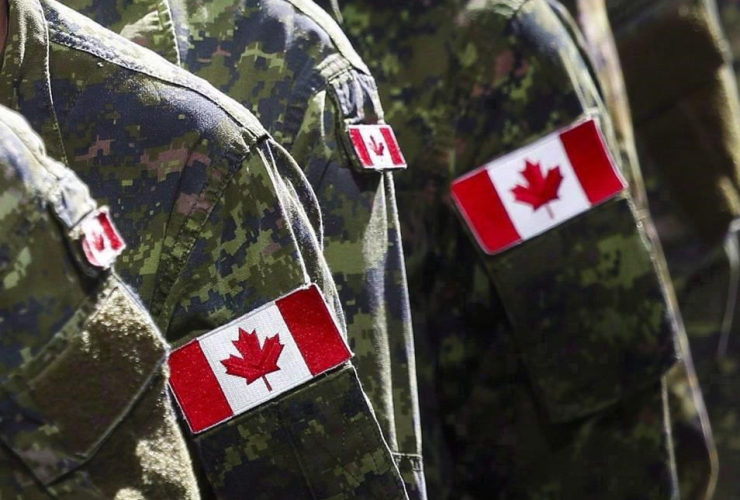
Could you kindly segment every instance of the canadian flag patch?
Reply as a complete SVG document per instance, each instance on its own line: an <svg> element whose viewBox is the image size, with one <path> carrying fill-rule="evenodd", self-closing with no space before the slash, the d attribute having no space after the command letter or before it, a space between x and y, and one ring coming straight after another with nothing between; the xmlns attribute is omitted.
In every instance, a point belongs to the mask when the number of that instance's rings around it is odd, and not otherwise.
<svg viewBox="0 0 740 500"><path fill-rule="evenodd" d="M549 135L521 149L491 162L453 181L451 189L454 202L477 240L486 253L495 254L538 235L568 220L613 197L625 189L626 184L610 156L596 122L592 119Z"/></svg>
<svg viewBox="0 0 740 500"><path fill-rule="evenodd" d="M118 232L111 220L108 208L104 207L94 211L88 215L80 222L79 226L82 237L81 242L83 251L89 263L95 267L104 268L110 267L114 262L117 257L126 247L124 240Z"/></svg>
<svg viewBox="0 0 740 500"><path fill-rule="evenodd" d="M399 146L392 128L388 125L380 124L378 125L352 125L348 127L349 136L354 149L363 167L369 170L381 170L404 169L407 165Z"/></svg>
<svg viewBox="0 0 740 500"><path fill-rule="evenodd" d="M352 355L337 326L320 291L314 284L270 303L175 350L169 355L170 386L193 433L202 432L273 398L349 360Z"/></svg>

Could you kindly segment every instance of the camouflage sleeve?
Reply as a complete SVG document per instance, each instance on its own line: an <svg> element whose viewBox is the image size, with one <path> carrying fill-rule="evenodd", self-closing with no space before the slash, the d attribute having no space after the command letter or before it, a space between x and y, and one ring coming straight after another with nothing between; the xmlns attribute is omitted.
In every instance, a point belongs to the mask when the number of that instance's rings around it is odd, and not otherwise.
<svg viewBox="0 0 740 500"><path fill-rule="evenodd" d="M424 482L412 328L394 184L394 172L366 170L362 165L349 141L349 128L354 125L382 123L382 111L373 78L354 69L341 69L341 59L332 67L323 67L328 84L309 98L299 122L285 124L285 135L289 137L293 154L306 162L303 166L310 183L316 189L324 217L324 253L346 304L348 335L362 385L372 404L374 412L402 475L410 498L426 498Z"/></svg>
<svg viewBox="0 0 740 500"><path fill-rule="evenodd" d="M641 163L646 172L654 171L666 186L670 201L691 224L678 221L678 225L688 226L691 236L711 245L719 244L726 233L730 222L740 214L740 107L728 47L716 15L716 5L711 0L691 0L646 2L639 0L608 0L607 7L622 62L623 71L632 111ZM666 235L671 228L661 229L662 220L657 218L660 232Z"/></svg>
<svg viewBox="0 0 740 500"><path fill-rule="evenodd" d="M738 70L740 69L740 9L736 0L717 0L717 4L720 20L729 44L732 56L733 67L736 75L736 79L740 77Z"/></svg>
<svg viewBox="0 0 740 500"><path fill-rule="evenodd" d="M651 258L647 240L634 215L630 197L626 193L503 254L484 257L485 264L501 296L519 338L524 358L546 411L553 421L571 420L601 409L626 395L657 380L675 360L673 333L675 327ZM468 101L459 120L474 123L462 141L478 140L478 148L469 148L463 164L477 165L594 112L603 123L608 123L592 81L576 49L550 7L536 0L526 2L504 32L495 51L508 59L507 71L491 83L485 71L461 68L460 78L477 79L470 83L480 87ZM472 8L468 15L471 42L486 36L486 24ZM487 109L496 104L496 113L478 113L477 109ZM521 295L538 298L532 301L515 300Z"/></svg>
<svg viewBox="0 0 740 500"><path fill-rule="evenodd" d="M687 331L694 331L697 312L703 318L710 317L721 320L721 314L714 316L718 306L727 302L713 293L707 293L709 280L703 280L701 298L680 295L682 324L677 332L680 360L666 375L672 441L681 498L706 498L713 489L717 473L717 456L713 436L688 341ZM601 84L600 88L615 129L616 145L615 151L619 151L622 168L632 172L631 193L639 212L648 213L647 195L644 180L650 180L651 189L651 204L653 219L644 218L643 223L655 251L655 259L660 275L670 280L660 241L653 223L656 214L663 223L668 216L674 220L682 218L673 211L666 213L665 208L656 198L665 198L665 191L655 179L655 171L642 174L635 145L633 126L621 67L604 0L580 0L566 3L583 31L583 38L576 27L572 28L573 38L582 41L584 60L594 66L595 79ZM674 304L678 303L670 284L680 290L679 284L683 278L674 266L672 280L667 289L669 300ZM674 231L667 235L664 226L662 235L674 249L678 240L677 225L673 224ZM556 13L560 13L565 25L574 25L572 18L554 2L551 2ZM707 321L703 319L701 339L708 344L717 341L707 334ZM681 249L691 255L692 267L700 261L693 252ZM698 361L702 360L701 352L707 352L695 342L692 350L699 346ZM726 292L728 284L720 282L716 288Z"/></svg>
<svg viewBox="0 0 740 500"><path fill-rule="evenodd" d="M208 158L210 171L224 180L198 196L182 193L164 244L173 249L171 255L163 256L161 278L156 285L155 300L152 305L163 326L167 325L167 338L177 343L182 343L211 328L223 324L297 288L312 283L319 285L333 309L333 313L340 323L344 322L342 309L337 300L333 282L327 274L316 235L318 220L310 219L299 199L298 191L307 192L293 160L270 139L261 139L241 158L215 157L209 140L205 139L188 154Z"/></svg>
<svg viewBox="0 0 740 500"><path fill-rule="evenodd" d="M389 121L397 128L411 169L397 178L417 342L422 399L425 459L437 460L431 475L425 463L430 490L451 498L611 498L668 499L677 493L669 431L663 374L675 362L674 325L641 223L628 191L534 238L497 255L484 254L453 207L449 189L452 180L587 116L597 118L610 144L612 134L594 83L570 35L547 3L541 0L484 0L467 2L399 3L354 0L341 10L348 27L378 80Z"/></svg>
<svg viewBox="0 0 740 500"><path fill-rule="evenodd" d="M263 149L265 159L275 155L273 179L287 224L273 230L265 224L264 233L286 236L276 247L295 239L294 257L264 259L258 264L238 263L218 274L217 281L229 281L228 274L234 271L228 289L261 304L268 298L262 294L275 284L274 298L290 288L280 282L306 283L323 281L327 286L336 279L340 294L324 289L326 298L340 298L344 307L333 307L339 320L346 314L348 339L356 357L353 361L391 451L414 488L421 489L421 463L415 393L409 312L396 217L395 202L390 174L357 169L344 150L345 122L374 124L378 119L375 108L379 108L376 89L363 63L325 13L307 0L235 1L219 4L202 17L204 6L197 2L138 1L136 6L113 1L68 0L66 4L175 62L173 55L182 55L181 65L212 83L259 115L264 127L299 160L319 193L315 193L301 169L274 143ZM210 314L215 307L230 311L231 303L220 301L220 294L202 289L211 296L204 304L185 299L179 306L206 320L207 325L216 325L230 314ZM235 252L236 240L230 239L227 245L204 250L212 259L229 257L234 263L259 252ZM275 283L237 283L241 277L270 267ZM226 220L229 227L242 223L234 216L209 220L205 233L215 236ZM171 338L191 339L192 316L171 330ZM179 54L174 54L169 17L170 7L178 34ZM223 199L237 199L236 189L228 187ZM327 275L323 258L315 252L321 248L333 275ZM214 206L211 198L201 203L203 208ZM253 213L245 201L239 209ZM167 284L159 289L168 294L172 289ZM293 279L308 271L304 281ZM248 169L258 171L256 159ZM307 218L313 231L301 220ZM204 147L196 151L208 156ZM260 191L267 185L258 181ZM244 180L242 190L251 183Z"/></svg>
<svg viewBox="0 0 740 500"><path fill-rule="evenodd" d="M452 393L443 388L454 383L454 367L479 366L472 376L469 402L457 414L467 419L469 428L456 436L486 465L502 460L493 447L502 445L521 461L508 466L502 480L507 490L525 492L533 498L545 491L573 498L596 476L610 478L591 493L616 498L669 498L676 490L671 446L667 431L665 386L662 377L676 360L675 325L644 229L634 210L631 195L627 192L497 256L478 252L483 267L468 280L476 298L495 293L500 299L491 301L491 309L509 320L488 328L511 329L511 337L500 333L482 352L474 335L443 347L442 368L452 375L440 381L442 395ZM498 12L485 3L471 2L457 20L466 29L455 51L461 55L450 74L460 82L452 101L456 114L456 162L467 171L587 116L596 117L611 145L611 127L591 76L568 32L546 2L529 0L511 11L509 2L498 3ZM512 434L510 440L491 434L489 443L482 440L485 411L503 407L498 425ZM523 370L512 362L495 368L482 357L497 351L520 353ZM486 467L473 458L465 457L472 478ZM431 332L460 326L439 322L433 315ZM453 260L471 261L459 242ZM543 444L556 434L561 436L560 444L553 447ZM497 57L480 58L480 46ZM514 390L518 384L529 385L531 393ZM485 486L473 478L470 483L483 490ZM593 459L607 450L608 460ZM487 328L481 320L473 329ZM496 291L484 283L487 276Z"/></svg>
<svg viewBox="0 0 740 500"><path fill-rule="evenodd" d="M192 248L176 281L167 287L168 297L161 310L170 326L167 334L180 345L261 307L266 303L313 283L318 284L345 336L343 311L315 234L315 219L299 200L311 201L303 173L284 150L268 139L258 143L218 194L193 239ZM189 433L193 448L213 490L219 499L232 500L243 498L246 491L255 499L296 498L406 498L398 472L352 364L347 362L335 370L316 378L292 391L272 397L268 401L202 433Z"/></svg>
<svg viewBox="0 0 740 500"><path fill-rule="evenodd" d="M165 388L167 373L163 366L167 346L149 317L128 289L108 270L92 264L84 249L87 241L84 227L90 216L99 213L86 188L71 171L47 158L40 140L19 117L4 109L0 109L0 197L4 205L0 223L0 313L3 333L2 364L0 375L0 440L4 446L0 458L0 496L34 499L104 499L127 493L133 498L198 499L199 495L186 447Z"/></svg>

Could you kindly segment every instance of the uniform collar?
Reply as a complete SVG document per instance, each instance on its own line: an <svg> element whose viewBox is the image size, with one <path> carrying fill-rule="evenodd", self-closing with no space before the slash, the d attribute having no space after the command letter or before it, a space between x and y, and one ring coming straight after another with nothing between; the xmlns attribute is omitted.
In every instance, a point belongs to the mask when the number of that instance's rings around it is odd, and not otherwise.
<svg viewBox="0 0 740 500"><path fill-rule="evenodd" d="M43 138L50 154L57 159L67 163L59 131L59 126L52 103L49 68L49 31L41 2L37 0L9 0L9 20L7 42L0 72L0 104L19 112L30 122L32 126Z"/></svg>

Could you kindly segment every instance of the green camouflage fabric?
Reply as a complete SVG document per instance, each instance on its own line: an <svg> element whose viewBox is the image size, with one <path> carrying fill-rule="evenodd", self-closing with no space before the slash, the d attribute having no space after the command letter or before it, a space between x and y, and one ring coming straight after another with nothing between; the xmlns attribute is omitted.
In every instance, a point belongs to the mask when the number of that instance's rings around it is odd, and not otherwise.
<svg viewBox="0 0 740 500"><path fill-rule="evenodd" d="M610 143L614 142L611 124L589 70L566 26L548 3L540 0L495 0L403 2L353 0L339 3L336 15L376 78L388 121L397 131L411 169L396 182L417 342L426 476L430 498L603 498L618 499L679 498L664 376L675 361L675 319L656 269L642 218L627 193L538 237L496 256L484 256L467 233L449 198L450 181L481 165L586 116L597 116Z"/></svg>
<svg viewBox="0 0 740 500"><path fill-rule="evenodd" d="M681 496L685 499L699 499L710 498L716 481L717 469L717 456L706 410L695 371L686 333L682 327L679 332L682 361L673 368L668 380L669 399L672 432ZM637 156L631 113L618 53L609 22L605 0L569 0L562 3L577 21L583 36L574 31L593 65L595 77L599 84L615 129L615 134L622 164L632 172L632 191L636 203L644 213L648 212L647 196ZM654 224L646 224L646 228L656 251L657 259L666 281L670 281L660 242ZM675 305L677 300L671 286L669 295ZM564 18L569 22L568 15L564 13ZM716 308L703 310L715 312Z"/></svg>
<svg viewBox="0 0 740 500"><path fill-rule="evenodd" d="M733 231L722 240L730 228L730 221L737 217L737 201L740 197L737 183L740 160L740 116L735 77L732 73L728 47L717 19L714 1L620 2L609 0L607 4L615 31L631 102L640 160L644 166L651 209L666 253L695 362L697 375L706 401L718 453L719 473L715 499L735 498L739 492L733 472L740 461L736 439L737 398L731 388L737 379L737 357L727 350L729 336L736 328L736 303L740 272L737 237ZM647 46L650 53L639 53Z"/></svg>
<svg viewBox="0 0 740 500"><path fill-rule="evenodd" d="M67 5L193 72L252 111L272 136L289 151L304 171L317 196L323 220L324 253L335 280L347 320L348 336L360 378L412 497L425 499L413 340L408 296L392 173L364 170L348 141L347 125L383 123L384 116L373 77L332 18L310 0L156 0L132 2L105 0L65 0ZM174 46L173 28L177 34L178 46Z"/></svg>
<svg viewBox="0 0 740 500"><path fill-rule="evenodd" d="M688 272L683 279L684 287L694 290L691 305L696 312L693 323L694 331L691 340L693 349L703 348L703 360L696 359L718 449L720 462L719 478L715 495L716 500L725 500L739 497L740 489L734 473L740 466L740 444L737 439L740 413L736 388L740 375L740 353L737 340L738 322L738 290L740 286L740 254L738 250L737 228L732 226L724 249L717 244L702 252L702 266L694 273ZM724 44L720 45L726 61L732 61L736 82L738 77L738 59L740 52L738 37L740 33L740 7L735 1L717 0L720 22L729 45L729 55ZM714 4L707 6L708 12L714 14ZM730 93L733 87L728 82L727 89Z"/></svg>
<svg viewBox="0 0 740 500"><path fill-rule="evenodd" d="M729 50L716 15L716 4L710 0L608 0L606 4L620 56L630 102L641 165L647 175L657 175L671 197L663 202L649 192L658 190L648 178L647 186L656 223L670 262L675 247L682 248L694 240L694 262L700 266L701 252L721 244L730 223L740 212L740 171L737 160L740 148L740 124L737 120L739 109ZM669 210L662 205L672 203L678 212L671 220L663 220ZM676 135L686 139L675 141Z"/></svg>
<svg viewBox="0 0 740 500"><path fill-rule="evenodd" d="M712 360L715 355L716 362L713 366L713 376L704 384L721 462L719 480L715 497L718 500L736 498L740 493L740 486L737 482L733 472L740 467L740 443L737 438L740 425L740 406L736 388L740 380L740 345L737 338L739 325L738 321L740 278L740 253L738 249L737 227L734 230L727 243L727 251L716 259L717 265L712 266L706 273L709 282L726 282L730 290L726 305L721 302L723 298L719 286L713 287L714 295L706 294L707 299L700 306L716 308L726 306L721 338L718 343L707 343L708 348L716 347L715 351L707 353L707 359ZM735 1L717 0L719 17L730 47L734 72L737 82L740 56L740 6ZM711 334L717 331L716 327L706 330L708 339L716 342L717 336Z"/></svg>
<svg viewBox="0 0 740 500"><path fill-rule="evenodd" d="M4 334L0 356L0 434L0 498L47 499L200 499L189 456L165 388L166 344L146 312L113 272L90 266L83 253L78 229L80 221L97 208L85 186L70 170L46 157L42 142L20 116L0 106L0 330Z"/></svg>
<svg viewBox="0 0 740 500"><path fill-rule="evenodd" d="M21 112L42 136L51 156L68 164L87 183L97 201L110 207L111 215L129 245L117 262L118 273L131 285L168 341L175 347L312 282L318 284L344 333L343 313L317 237L322 224L314 195L301 170L248 111L204 82L54 1L14 0L10 4L10 30L0 80L0 101ZM221 464L226 463L235 476L259 475L262 484L279 483L288 469L301 470L305 477L291 482L299 499L308 481L316 498L378 498L371 492L381 488L385 498L405 498L404 486L387 446L379 436L366 432L367 424L356 415L375 421L368 399L348 396L347 402L330 414L305 421L316 429L312 448L332 450L332 467L301 454L273 456L261 427L245 413L228 423L240 426L240 442L233 442L225 424L198 435L187 433L204 498L230 498L218 485ZM290 436L291 415L302 416L304 409L282 397L271 402L281 416L275 431ZM318 379L295 390L299 393L310 392L317 398L315 386L323 387L330 401L341 385L323 384ZM342 380L356 378L356 372L345 369ZM221 462L212 461L213 453L224 454ZM262 499L270 496L269 490L259 491ZM248 485L251 495L256 496L254 483Z"/></svg>
<svg viewBox="0 0 740 500"><path fill-rule="evenodd" d="M731 54L733 67L735 72L736 78L740 77L740 28L740 6L736 0L717 0L717 4L720 22L728 42Z"/></svg>

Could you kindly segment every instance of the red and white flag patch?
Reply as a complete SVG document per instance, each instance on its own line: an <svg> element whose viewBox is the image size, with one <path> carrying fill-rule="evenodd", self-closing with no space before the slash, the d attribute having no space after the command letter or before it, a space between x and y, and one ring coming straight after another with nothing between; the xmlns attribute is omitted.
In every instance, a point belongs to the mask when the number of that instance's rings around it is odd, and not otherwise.
<svg viewBox="0 0 740 500"><path fill-rule="evenodd" d="M169 356L170 386L192 431L198 433L206 430L269 400L349 360L352 355L337 326L320 291L314 284L307 288L297 290L201 337L173 351Z"/></svg>
<svg viewBox="0 0 740 500"><path fill-rule="evenodd" d="M370 170L381 170L404 169L407 165L399 146L392 128L388 125L379 124L377 125L352 125L348 127L349 136L354 149L364 168Z"/></svg>
<svg viewBox="0 0 740 500"><path fill-rule="evenodd" d="M83 251L89 263L95 267L104 268L110 267L125 248L125 242L113 224L107 207L102 207L88 215L81 221L79 225L82 236L81 242Z"/></svg>
<svg viewBox="0 0 740 500"><path fill-rule="evenodd" d="M592 119L549 135L525 147L485 165L454 181L451 188L453 200L482 248L487 254L495 254L538 235L566 221L615 196L626 188L626 184L610 156L596 122Z"/></svg>

